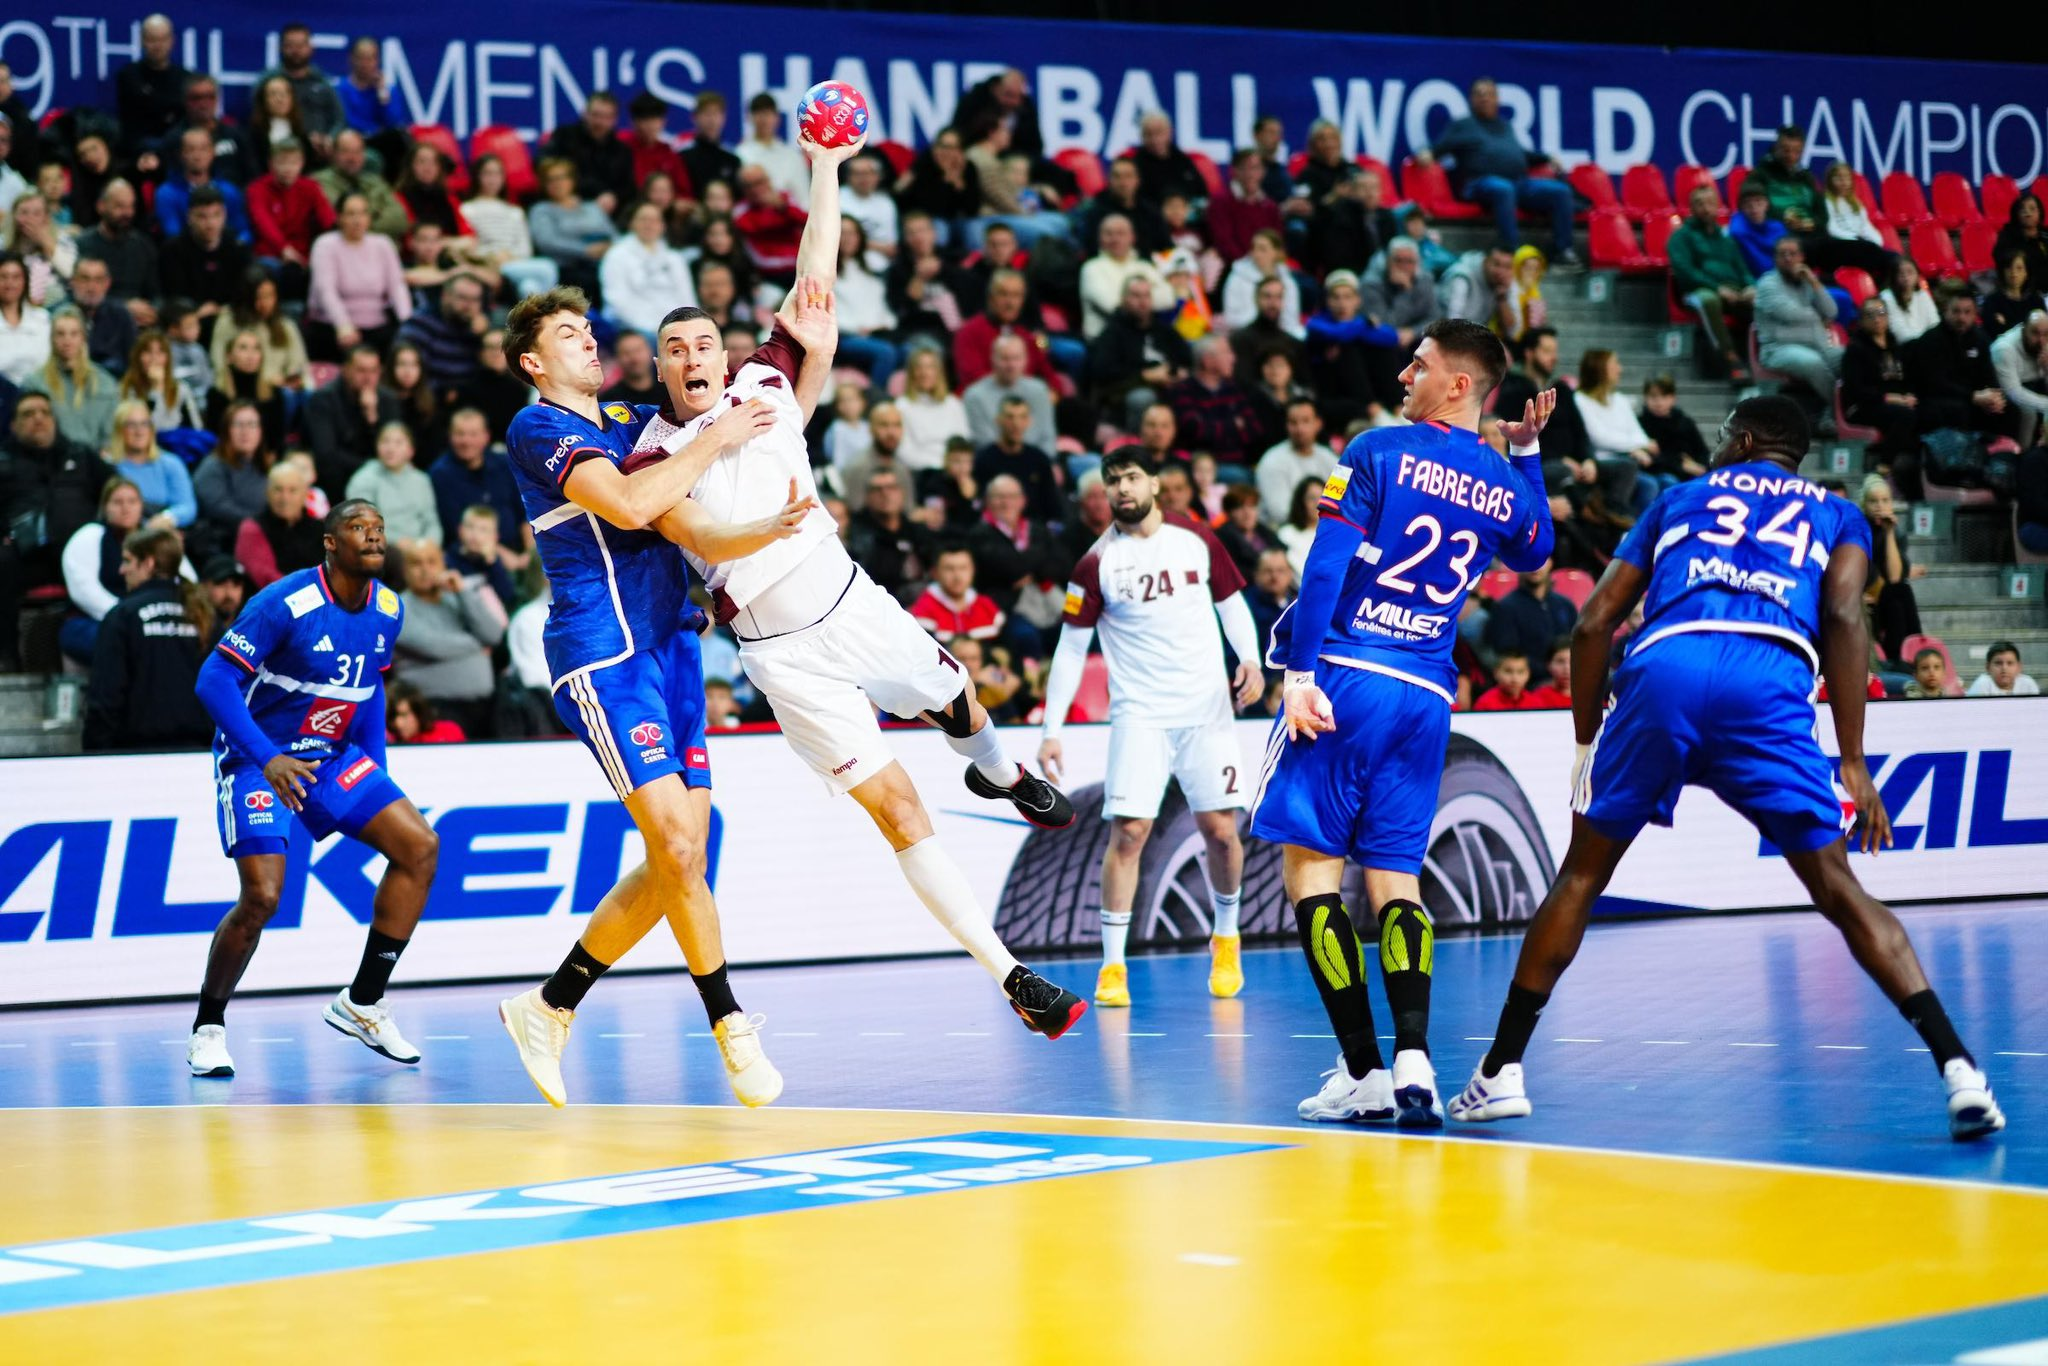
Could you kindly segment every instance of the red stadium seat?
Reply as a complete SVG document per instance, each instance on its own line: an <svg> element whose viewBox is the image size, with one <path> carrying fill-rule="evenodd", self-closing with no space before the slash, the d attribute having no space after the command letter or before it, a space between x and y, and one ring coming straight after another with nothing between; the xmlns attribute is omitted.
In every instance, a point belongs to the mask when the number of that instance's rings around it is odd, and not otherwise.
<svg viewBox="0 0 2048 1366"><path fill-rule="evenodd" d="M1835 386L1833 398L1834 419L1838 435L1843 439L1868 443L1878 440L1882 434L1878 429L1858 425L1851 421L1846 414L1843 401L1842 388L1839 382Z"/></svg>
<svg viewBox="0 0 2048 1366"><path fill-rule="evenodd" d="M1874 224L1887 221L1880 203L1867 178L1860 172L1855 172L1855 191Z"/></svg>
<svg viewBox="0 0 2048 1366"><path fill-rule="evenodd" d="M1934 222L1934 216L1928 208L1922 187L1914 177L1901 171L1885 175L1882 184L1882 202L1887 219L1896 226L1910 230L1922 224Z"/></svg>
<svg viewBox="0 0 2048 1366"><path fill-rule="evenodd" d="M2048 209L2048 174L2035 178L2028 191Z"/></svg>
<svg viewBox="0 0 2048 1366"><path fill-rule="evenodd" d="M1441 164L1433 161L1425 165L1417 162L1413 156L1404 159L1401 169L1401 187L1405 198L1419 204L1429 217L1446 220L1470 221L1484 217L1482 208L1454 199L1448 177Z"/></svg>
<svg viewBox="0 0 2048 1366"><path fill-rule="evenodd" d="M1645 252L1625 214L1616 209L1592 214L1589 225L1589 249L1592 263L1596 268L1613 269L1629 274L1647 274L1666 269L1669 260L1653 257Z"/></svg>
<svg viewBox="0 0 2048 1366"><path fill-rule="evenodd" d="M1754 379L1759 382L1766 381L1784 383L1791 380L1791 375L1763 366L1760 357L1760 351L1756 327L1747 328L1748 366Z"/></svg>
<svg viewBox="0 0 2048 1366"><path fill-rule="evenodd" d="M2012 204L2018 199L2020 192L2017 182L2010 176L1995 173L1985 175L1980 185L1983 215L1986 220L1996 225L2001 225L2008 219Z"/></svg>
<svg viewBox="0 0 2048 1366"><path fill-rule="evenodd" d="M1586 162L1572 168L1566 177L1574 190L1590 203L1590 213L1596 214L1606 211L1618 211L1622 207L1611 179L1605 171L1594 163Z"/></svg>
<svg viewBox="0 0 2048 1366"><path fill-rule="evenodd" d="M1960 256L1964 272L1974 274L1996 270L1994 248L1999 226L1988 219L1964 224L1960 234Z"/></svg>
<svg viewBox="0 0 2048 1366"><path fill-rule="evenodd" d="M1066 720L1079 723L1108 721L1110 697L1107 658L1099 653L1090 655L1085 662L1082 677Z"/></svg>
<svg viewBox="0 0 2048 1366"><path fill-rule="evenodd" d="M1646 221L1644 227L1644 254L1668 266L1668 242L1672 234L1684 220L1677 213L1668 212L1653 216Z"/></svg>
<svg viewBox="0 0 2048 1366"><path fill-rule="evenodd" d="M1226 191L1225 179L1217 165L1210 157L1199 151L1189 151L1189 158L1203 178L1210 198L1218 198L1224 195Z"/></svg>
<svg viewBox="0 0 2048 1366"><path fill-rule="evenodd" d="M1905 249L1895 227L1887 221L1873 219L1884 249L1903 256Z"/></svg>
<svg viewBox="0 0 2048 1366"><path fill-rule="evenodd" d="M1576 569L1558 569L1553 572L1551 585L1554 591L1571 602L1576 609L1583 609L1597 586L1597 580L1587 571Z"/></svg>
<svg viewBox="0 0 2048 1366"><path fill-rule="evenodd" d="M1676 169L1673 179L1673 199L1679 213L1689 213L1692 193L1703 186L1714 190L1721 219L1725 224L1732 211L1732 204L1723 197L1720 187L1706 168L1695 164L1685 164Z"/></svg>
<svg viewBox="0 0 2048 1366"><path fill-rule="evenodd" d="M873 150L878 151L886 160L895 176L900 177L907 173L915 159L915 153L910 147L892 140L884 140L873 144Z"/></svg>
<svg viewBox="0 0 2048 1366"><path fill-rule="evenodd" d="M1053 155L1052 161L1074 176L1079 193L1085 198L1100 194L1107 182L1103 162L1094 153L1082 148L1067 148Z"/></svg>
<svg viewBox="0 0 2048 1366"><path fill-rule="evenodd" d="M1983 217L1968 181L1957 172L1942 172L1935 176L1931 187L1933 212L1942 223L1952 229L1959 229L1968 223L1980 221Z"/></svg>
<svg viewBox="0 0 2048 1366"><path fill-rule="evenodd" d="M1836 269L1833 274L1835 283L1846 291L1859 308L1869 298L1877 292L1878 287L1867 272L1857 267L1845 266Z"/></svg>
<svg viewBox="0 0 2048 1366"><path fill-rule="evenodd" d="M412 125L409 131L414 142L431 145L441 152L449 167L447 177L449 190L459 197L468 191L470 182L469 171L460 146L452 132L444 126L436 124Z"/></svg>
<svg viewBox="0 0 2048 1366"><path fill-rule="evenodd" d="M1519 585L1519 577L1515 571L1504 568L1492 568L1483 574L1477 586L1481 595L1489 601L1497 601L1515 590Z"/></svg>
<svg viewBox="0 0 2048 1366"><path fill-rule="evenodd" d="M1641 221L1668 215L1675 210L1662 171L1650 163L1628 167L1624 174L1621 189L1623 207L1631 218Z"/></svg>
<svg viewBox="0 0 2048 1366"><path fill-rule="evenodd" d="M1739 211L1739 194L1741 185L1749 173L1748 169L1738 165L1729 174L1725 182L1726 187L1724 196L1726 204L1731 214Z"/></svg>
<svg viewBox="0 0 2048 1366"><path fill-rule="evenodd" d="M1360 155L1354 160L1362 169L1373 172L1379 176L1383 195L1383 202L1390 204L1396 202L1399 196L1399 188L1393 169L1383 161L1366 155Z"/></svg>
<svg viewBox="0 0 2048 1366"><path fill-rule="evenodd" d="M62 106L56 106L47 111L38 122L39 129L48 130L67 112Z"/></svg>
<svg viewBox="0 0 2048 1366"><path fill-rule="evenodd" d="M471 162L484 155L495 155L501 160L506 174L506 198L515 202L528 202L538 191L539 187L530 150L514 129L504 125L491 125L475 130L470 139Z"/></svg>
<svg viewBox="0 0 2048 1366"><path fill-rule="evenodd" d="M1938 223L1924 222L1913 226L1910 235L1910 247L1912 258L1925 277L1931 280L1966 275L1966 271L1957 256L1948 231Z"/></svg>

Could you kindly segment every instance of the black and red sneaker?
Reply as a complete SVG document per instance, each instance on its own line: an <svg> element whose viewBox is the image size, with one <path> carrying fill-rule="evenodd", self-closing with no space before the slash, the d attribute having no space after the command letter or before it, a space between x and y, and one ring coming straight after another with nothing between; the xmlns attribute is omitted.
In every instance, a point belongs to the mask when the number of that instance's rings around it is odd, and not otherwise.
<svg viewBox="0 0 2048 1366"><path fill-rule="evenodd" d="M1018 781L1009 788L1001 787L983 775L976 766L970 765L965 773L965 783L971 793L987 800L1009 800L1027 822L1042 829L1064 829L1075 821L1075 811L1071 802L1058 788L1020 764Z"/></svg>
<svg viewBox="0 0 2048 1366"><path fill-rule="evenodd" d="M1013 1008L1030 1029L1050 1039L1058 1038L1075 1024L1087 1010L1087 1003L1080 997L1059 987L1021 965L1012 971L1004 986Z"/></svg>

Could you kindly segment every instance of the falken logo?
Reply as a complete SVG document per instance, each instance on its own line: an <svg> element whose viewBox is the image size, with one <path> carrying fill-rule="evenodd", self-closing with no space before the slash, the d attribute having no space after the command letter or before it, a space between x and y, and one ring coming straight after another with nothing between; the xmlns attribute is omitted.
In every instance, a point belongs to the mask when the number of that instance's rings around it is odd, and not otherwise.
<svg viewBox="0 0 2048 1366"><path fill-rule="evenodd" d="M648 746L659 744L663 738L663 730L658 724L651 722L644 722L633 727L628 736L635 745Z"/></svg>
<svg viewBox="0 0 2048 1366"><path fill-rule="evenodd" d="M272 807L275 801L275 795L269 790L256 790L248 793L243 797L244 805L251 810L260 811L267 810Z"/></svg>
<svg viewBox="0 0 2048 1366"><path fill-rule="evenodd" d="M1416 612L1393 602L1376 602L1368 597L1361 604L1357 619L1358 624L1376 628L1382 633L1402 633L1422 639L1435 639L1441 636L1448 623L1448 618Z"/></svg>
<svg viewBox="0 0 2048 1366"><path fill-rule="evenodd" d="M552 471L556 470L575 446L577 438L573 434L560 437L554 452L546 462L546 468Z"/></svg>
<svg viewBox="0 0 2048 1366"><path fill-rule="evenodd" d="M1705 559L1695 558L1688 563L1687 582L1688 588L1703 581L1711 581L1736 591L1755 593L1769 598L1780 605L1788 605L1789 596L1797 581L1793 578L1760 570L1744 570L1717 556Z"/></svg>

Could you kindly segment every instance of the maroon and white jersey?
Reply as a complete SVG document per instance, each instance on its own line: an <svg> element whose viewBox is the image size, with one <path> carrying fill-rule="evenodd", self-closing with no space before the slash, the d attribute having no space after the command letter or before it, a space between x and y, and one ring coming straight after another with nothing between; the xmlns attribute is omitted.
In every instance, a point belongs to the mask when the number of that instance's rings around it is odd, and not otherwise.
<svg viewBox="0 0 2048 1366"><path fill-rule="evenodd" d="M719 523L741 523L772 515L786 504L792 477L802 497L818 495L804 436L805 420L794 390L805 349L778 324L770 337L730 379L720 401L700 417L679 422L670 408L648 421L625 468L630 471L663 456L664 447L680 449L731 408L758 397L774 409L779 421L767 433L724 453L714 461L689 495ZM825 541L837 540L837 524L821 505L810 512L798 533L739 560L713 566L682 552L710 589L740 608L802 564ZM843 573L833 591L844 590Z"/></svg>
<svg viewBox="0 0 2048 1366"><path fill-rule="evenodd" d="M1099 630L1109 670L1112 724L1167 728L1201 726L1233 716L1223 644L1214 607L1245 587L1239 570L1211 529L1182 515L1168 514L1151 536L1139 536L1113 524L1079 561L1067 590L1064 621Z"/></svg>

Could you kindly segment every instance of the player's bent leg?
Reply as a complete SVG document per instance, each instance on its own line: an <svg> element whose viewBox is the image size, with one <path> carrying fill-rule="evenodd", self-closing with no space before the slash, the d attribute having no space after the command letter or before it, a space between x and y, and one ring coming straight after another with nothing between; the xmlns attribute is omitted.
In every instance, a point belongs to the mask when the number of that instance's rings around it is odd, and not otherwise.
<svg viewBox="0 0 2048 1366"><path fill-rule="evenodd" d="M1222 1000L1236 997L1243 988L1240 921L1243 851L1237 828L1237 810L1226 809L1194 812L1196 826L1204 841L1212 919L1210 945L1211 965L1208 984L1211 995Z"/></svg>
<svg viewBox="0 0 2048 1366"><path fill-rule="evenodd" d="M414 805L392 788L392 798L360 825L344 824L349 833L387 858L387 867L375 893L372 922L355 978L326 1005L322 1018L325 1023L392 1061L408 1064L419 1062L420 1052L403 1037L384 1002L388 982L422 915L437 867L438 838Z"/></svg>
<svg viewBox="0 0 2048 1366"><path fill-rule="evenodd" d="M1582 815L1574 815L1572 840L1556 879L1529 925L1492 1043L1464 1091L1447 1106L1451 1118L1469 1123L1525 1116L1532 1112L1523 1075L1522 1060L1543 1007L1581 944L1592 906L1607 885L1634 838L1606 834Z"/></svg>
<svg viewBox="0 0 2048 1366"><path fill-rule="evenodd" d="M1412 871L1367 867L1365 875L1366 896L1377 912L1379 923L1379 953L1383 984L1396 1032L1392 1077L1398 1111L1397 1122L1404 1128L1440 1128L1443 1120L1427 1038L1433 962L1434 924L1420 901L1419 879Z"/></svg>
<svg viewBox="0 0 2048 1366"><path fill-rule="evenodd" d="M1112 815L1110 836L1103 853L1100 918L1103 959L1094 995L1096 1005L1122 1009L1130 1005L1126 949L1142 855L1154 825L1150 817Z"/></svg>
<svg viewBox="0 0 2048 1366"><path fill-rule="evenodd" d="M1382 1059L1373 1027L1361 943L1342 904L1340 890L1344 861L1341 856L1290 844L1283 848L1283 882L1294 909L1299 936L1325 1009L1340 1044L1340 1059L1317 1094L1299 1103L1297 1114L1306 1120L1387 1122L1396 1116L1392 1079Z"/></svg>
<svg viewBox="0 0 2048 1366"><path fill-rule="evenodd" d="M1987 1136L2002 1129L2006 1122L1986 1078L1962 1042L1925 975L1907 933L1889 908L1864 891L1848 863L1845 842L1837 837L1818 849L1787 853L1787 859L1825 917L1841 932L1858 964L1872 977L1925 1042L1947 1090L1951 1136L1960 1141Z"/></svg>
<svg viewBox="0 0 2048 1366"><path fill-rule="evenodd" d="M905 880L931 915L1003 988L1014 1009L1027 1026L1049 1038L1058 1038L1086 1011L1086 1003L1021 965L1002 943L961 869L935 838L929 815L901 763L893 761L848 791L870 816L894 849Z"/></svg>
<svg viewBox="0 0 2048 1366"><path fill-rule="evenodd" d="M926 710L921 717L941 731L955 752L971 760L964 779L969 790L982 799L1010 801L1023 818L1039 828L1061 829L1071 825L1075 817L1071 802L1058 788L1007 757L991 719L968 685L945 707Z"/></svg>
<svg viewBox="0 0 2048 1366"><path fill-rule="evenodd" d="M276 852L242 856L235 859L239 886L238 898L218 926L211 942L192 1033L188 1045L188 1068L194 1076L232 1078L235 1067L226 1047L225 1008L254 953L263 929L277 909L286 871L286 856L281 848Z"/></svg>

